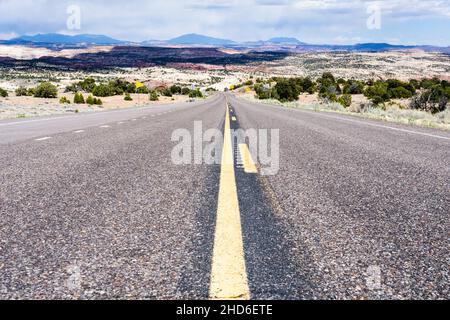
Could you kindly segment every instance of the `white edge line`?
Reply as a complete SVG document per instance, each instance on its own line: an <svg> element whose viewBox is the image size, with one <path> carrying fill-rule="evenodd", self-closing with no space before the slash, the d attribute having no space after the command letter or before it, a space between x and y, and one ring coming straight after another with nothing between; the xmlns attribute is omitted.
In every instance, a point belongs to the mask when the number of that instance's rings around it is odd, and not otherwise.
<svg viewBox="0 0 450 320"><path fill-rule="evenodd" d="M73 118L78 117L74 115L68 116L56 116L52 118L39 119L18 121L5 123L0 123L0 127L4 126L8 126L24 124L37 122L52 121L56 120ZM147 106L146 107L134 108L117 110L113 110L97 112L85 112L78 116L95 116L108 114L113 113L120 113L134 111L145 111L149 110ZM208 98L208 99L198 104L201 105L211 102L207 100L214 100ZM185 106L192 107L192 105L184 103L180 103L180 105ZM165 105L157 105L157 107L165 107Z"/></svg>
<svg viewBox="0 0 450 320"><path fill-rule="evenodd" d="M51 137L45 137L41 138L35 139L35 141L45 141L51 139Z"/></svg>

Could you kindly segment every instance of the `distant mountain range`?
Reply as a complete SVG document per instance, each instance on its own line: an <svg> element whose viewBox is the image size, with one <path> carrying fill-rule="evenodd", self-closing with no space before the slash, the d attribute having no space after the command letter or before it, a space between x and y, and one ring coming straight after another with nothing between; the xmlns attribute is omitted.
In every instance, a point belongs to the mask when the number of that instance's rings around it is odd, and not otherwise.
<svg viewBox="0 0 450 320"><path fill-rule="evenodd" d="M230 46L237 45L237 43L231 40L216 38L206 36L197 34L187 34L176 38L168 40L167 43L174 45L195 45L218 46Z"/></svg>
<svg viewBox="0 0 450 320"><path fill-rule="evenodd" d="M414 50L433 51L445 53L450 53L450 47L393 45L386 43L367 43L351 45L330 45L326 44L322 45L309 44L302 42L295 38L281 37L272 38L265 41L259 41L239 43L231 40L216 38L198 34L188 34L168 40L152 40L141 42L134 42L118 40L104 35L92 35L88 34L72 35L54 34L39 34L31 36L23 36L9 40L0 41L0 44L9 45L25 45L39 47L43 47L55 50L74 48L87 47L97 45L101 46L106 45L119 46L121 45L167 47L173 46L206 47L220 47L241 49L267 50L297 52L320 51L351 51L362 52L366 51L375 52L379 52L397 50Z"/></svg>
<svg viewBox="0 0 450 320"><path fill-rule="evenodd" d="M110 37L102 35L91 35L87 34L73 35L67 35L59 34L53 33L55 34L39 34L31 36L24 35L20 37L5 41L2 42L5 44L33 44L66 45L118 45L126 43L126 42L114 39Z"/></svg>

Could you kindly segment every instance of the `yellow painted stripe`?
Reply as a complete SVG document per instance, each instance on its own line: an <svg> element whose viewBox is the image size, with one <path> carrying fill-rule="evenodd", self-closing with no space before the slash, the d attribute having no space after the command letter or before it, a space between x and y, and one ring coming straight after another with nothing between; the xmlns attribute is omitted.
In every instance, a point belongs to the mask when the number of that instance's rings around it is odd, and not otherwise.
<svg viewBox="0 0 450 320"><path fill-rule="evenodd" d="M254 174L258 173L258 171L254 161L247 145L248 144L239 144L239 149L242 159L245 173Z"/></svg>
<svg viewBox="0 0 450 320"><path fill-rule="evenodd" d="M230 299L243 300L250 299L250 293L248 283L245 260L242 233L241 220L235 176L233 152L231 137L230 120L230 115L227 108L224 135L219 194L215 237L211 273L210 294L210 298L216 300L226 300Z"/></svg>

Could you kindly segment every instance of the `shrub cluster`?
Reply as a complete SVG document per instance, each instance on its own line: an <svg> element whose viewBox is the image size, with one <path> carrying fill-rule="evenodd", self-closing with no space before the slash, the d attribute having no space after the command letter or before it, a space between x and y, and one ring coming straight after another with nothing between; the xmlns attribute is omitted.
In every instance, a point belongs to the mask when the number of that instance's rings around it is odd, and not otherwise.
<svg viewBox="0 0 450 320"><path fill-rule="evenodd" d="M410 109L415 109L427 111L432 113L436 113L440 112L445 111L447 107L450 100L450 83L447 81L440 81L439 79L421 81L420 87L422 90L420 94L414 97L410 105Z"/></svg>
<svg viewBox="0 0 450 320"><path fill-rule="evenodd" d="M101 99L94 97L91 95L90 94L86 100L86 103L89 105L102 105L103 103Z"/></svg>
<svg viewBox="0 0 450 320"><path fill-rule="evenodd" d="M190 97L191 98L201 98L204 96L203 95L199 89L191 89L187 87L182 87L177 85L173 85L170 87L165 89L159 90L160 95L168 97L172 97L175 95L186 95Z"/></svg>
<svg viewBox="0 0 450 320"><path fill-rule="evenodd" d="M49 82L41 82L34 90L34 97L41 98L57 98L58 93L57 89L58 88Z"/></svg>
<svg viewBox="0 0 450 320"><path fill-rule="evenodd" d="M157 101L160 94L161 96L171 97L174 95L186 95L192 97L203 97L203 94L198 89L192 90L186 87L182 87L178 85L173 85L169 88L164 89L157 91L153 90L149 90L149 88L142 84L138 83L138 88L135 83L131 83L121 79L117 79L104 83L96 83L95 79L91 78L87 78L84 80L66 87L66 92L75 92L73 93L84 92L89 93L96 97L106 97L118 95L125 95L124 99L128 101L133 98L129 95L134 93L141 94L149 94L150 100L153 101Z"/></svg>
<svg viewBox="0 0 450 320"><path fill-rule="evenodd" d="M62 104L69 104L71 103L69 99L65 97L61 97L59 101L61 105Z"/></svg>
<svg viewBox="0 0 450 320"><path fill-rule="evenodd" d="M352 102L352 95L362 94L370 100L374 106L380 106L382 107L393 99L413 99L409 108L427 111L434 113L444 111L448 106L450 99L450 82L436 78L419 80L411 80L407 82L396 79L369 81L337 79L331 73L327 72L314 81L309 78L295 78L275 77L265 81L261 79L257 79L253 87L259 99L276 99L282 102L296 101L301 93L318 93L319 97L324 100L330 102L336 102L345 107L349 107Z"/></svg>
<svg viewBox="0 0 450 320"><path fill-rule="evenodd" d="M76 93L75 94L74 99L74 103L77 104L84 104L85 102L85 100L82 94L78 92Z"/></svg>
<svg viewBox="0 0 450 320"><path fill-rule="evenodd" d="M24 87L20 87L15 90L16 97L17 96L33 96L34 94L34 90L32 88L28 89Z"/></svg>
<svg viewBox="0 0 450 320"><path fill-rule="evenodd" d="M199 89L194 89L196 90L190 90L189 94L189 98L202 98L204 97L202 93Z"/></svg>
<svg viewBox="0 0 450 320"><path fill-rule="evenodd" d="M172 90L171 92L170 88L166 88L166 89L161 90L161 95L167 97L172 97L173 95Z"/></svg>
<svg viewBox="0 0 450 320"><path fill-rule="evenodd" d="M416 87L411 83L404 82L396 79L391 79L384 81L380 80L375 82L369 81L364 91L364 95L376 105L384 104L392 99L405 99L412 98L416 93Z"/></svg>
<svg viewBox="0 0 450 320"><path fill-rule="evenodd" d="M96 97L107 97L111 96L136 93L146 94L150 93L147 87L143 85L137 88L135 83L133 83L120 79L111 80L107 83L101 83L97 84L94 78L87 78L84 80L66 87L66 92L86 92L91 94Z"/></svg>
<svg viewBox="0 0 450 320"><path fill-rule="evenodd" d="M39 98L57 98L58 92L57 87L49 82L43 82L38 85L38 86L34 88L30 88L20 87L15 90L16 97L17 96L33 96Z"/></svg>

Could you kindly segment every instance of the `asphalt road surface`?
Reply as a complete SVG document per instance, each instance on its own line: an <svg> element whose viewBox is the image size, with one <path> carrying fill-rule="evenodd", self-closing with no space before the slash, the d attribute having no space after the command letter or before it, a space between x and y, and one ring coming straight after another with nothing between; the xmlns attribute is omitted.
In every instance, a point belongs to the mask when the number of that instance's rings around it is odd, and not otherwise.
<svg viewBox="0 0 450 320"><path fill-rule="evenodd" d="M220 294L222 288L246 291L225 298L280 299L449 299L450 134L446 132L384 123L329 113L318 113L250 103L229 95L219 94L202 102L49 118L0 122L0 299L211 299L211 287ZM279 129L280 153L279 173L269 176L249 172L235 160L232 170L221 164L174 165L170 156L177 143L170 140L175 129L194 131L194 121L202 121L203 129L271 129ZM236 264L240 279L227 278L227 272L212 276L213 270L228 270L231 274ZM235 159L242 158L243 152L236 148ZM232 243L233 253L225 244ZM236 201L237 206L227 210Z"/></svg>

